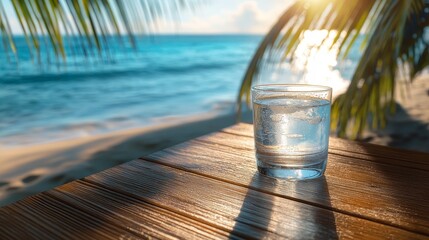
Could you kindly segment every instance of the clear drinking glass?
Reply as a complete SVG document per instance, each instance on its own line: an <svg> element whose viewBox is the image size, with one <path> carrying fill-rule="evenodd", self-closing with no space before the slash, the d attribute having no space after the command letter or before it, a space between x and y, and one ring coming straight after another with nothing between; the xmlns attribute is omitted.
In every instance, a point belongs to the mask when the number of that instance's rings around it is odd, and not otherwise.
<svg viewBox="0 0 429 240"><path fill-rule="evenodd" d="M295 180L310 179L322 176L325 170L327 161L329 135L330 131L330 116L332 89L325 86L290 84L270 84L252 86L253 115L256 155L258 171L263 174L271 177Z"/></svg>

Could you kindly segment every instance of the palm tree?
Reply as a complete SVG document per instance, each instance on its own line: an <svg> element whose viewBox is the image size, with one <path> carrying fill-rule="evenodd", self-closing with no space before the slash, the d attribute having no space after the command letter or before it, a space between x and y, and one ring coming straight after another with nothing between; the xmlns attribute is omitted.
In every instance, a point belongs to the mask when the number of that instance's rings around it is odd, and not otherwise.
<svg viewBox="0 0 429 240"><path fill-rule="evenodd" d="M346 92L335 99L332 108L332 116L331 127L339 136L355 138L360 137L368 122L374 128L383 127L386 121L386 113L394 110L394 99L395 83L401 76L411 81L429 64L429 34L428 30L429 22L429 0L355 0L348 1L340 0L302 0L294 3L284 12L264 38L257 50L248 68L242 83L238 98L239 112L243 101L249 102L249 94L252 83L264 66L264 57L267 52L281 52L285 58L293 61L293 55L305 31L324 29L334 33L335 37L331 47L338 46L338 57L346 57L359 35L365 34L363 45L364 51Z"/></svg>

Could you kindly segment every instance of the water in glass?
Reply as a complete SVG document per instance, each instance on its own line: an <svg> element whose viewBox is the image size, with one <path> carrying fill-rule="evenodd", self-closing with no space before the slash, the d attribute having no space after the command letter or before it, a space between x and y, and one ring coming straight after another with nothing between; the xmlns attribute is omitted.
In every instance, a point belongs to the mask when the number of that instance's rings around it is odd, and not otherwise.
<svg viewBox="0 0 429 240"><path fill-rule="evenodd" d="M313 178L323 175L326 165L329 136L330 112L330 101L325 99L315 98L307 96L298 96L290 97L285 96L281 97L268 97L254 100L254 126L257 163L259 171L269 176L284 178L302 179Z"/></svg>

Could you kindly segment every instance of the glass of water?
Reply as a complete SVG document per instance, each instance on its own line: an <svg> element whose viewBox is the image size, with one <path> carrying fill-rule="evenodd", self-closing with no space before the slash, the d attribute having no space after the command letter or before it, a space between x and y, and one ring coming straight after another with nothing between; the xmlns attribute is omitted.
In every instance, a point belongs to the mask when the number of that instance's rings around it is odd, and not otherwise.
<svg viewBox="0 0 429 240"><path fill-rule="evenodd" d="M271 177L288 179L293 180L299 180L316 178L322 176L325 170L327 162L329 134L330 132L330 116L332 89L325 86L290 84L286 85L280 84L252 86L253 115L256 155L258 171L263 174Z"/></svg>

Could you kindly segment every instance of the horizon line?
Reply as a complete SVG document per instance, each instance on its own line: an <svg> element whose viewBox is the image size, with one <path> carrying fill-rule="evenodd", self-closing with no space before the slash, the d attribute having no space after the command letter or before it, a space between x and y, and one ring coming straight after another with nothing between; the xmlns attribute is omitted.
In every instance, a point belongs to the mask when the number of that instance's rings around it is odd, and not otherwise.
<svg viewBox="0 0 429 240"><path fill-rule="evenodd" d="M237 35L258 36L262 36L266 34L262 33L230 33L228 32L224 33L220 32L218 33L143 33L133 34L133 36L172 36L170 35L178 36L182 35L187 36L193 35L194 36L204 36L223 35L227 36L230 35ZM122 33L118 34L108 34L103 36L119 36L128 37L128 34L125 34ZM77 34L61 34L61 36L81 37L81 35ZM26 36L22 33L15 33L17 34L12 34L12 36L17 37L24 37ZM45 36L49 37L49 35L47 34L38 34L35 36ZM92 33L91 35L87 35L90 36L94 36ZM2 36L2 33L0 33L0 36Z"/></svg>

